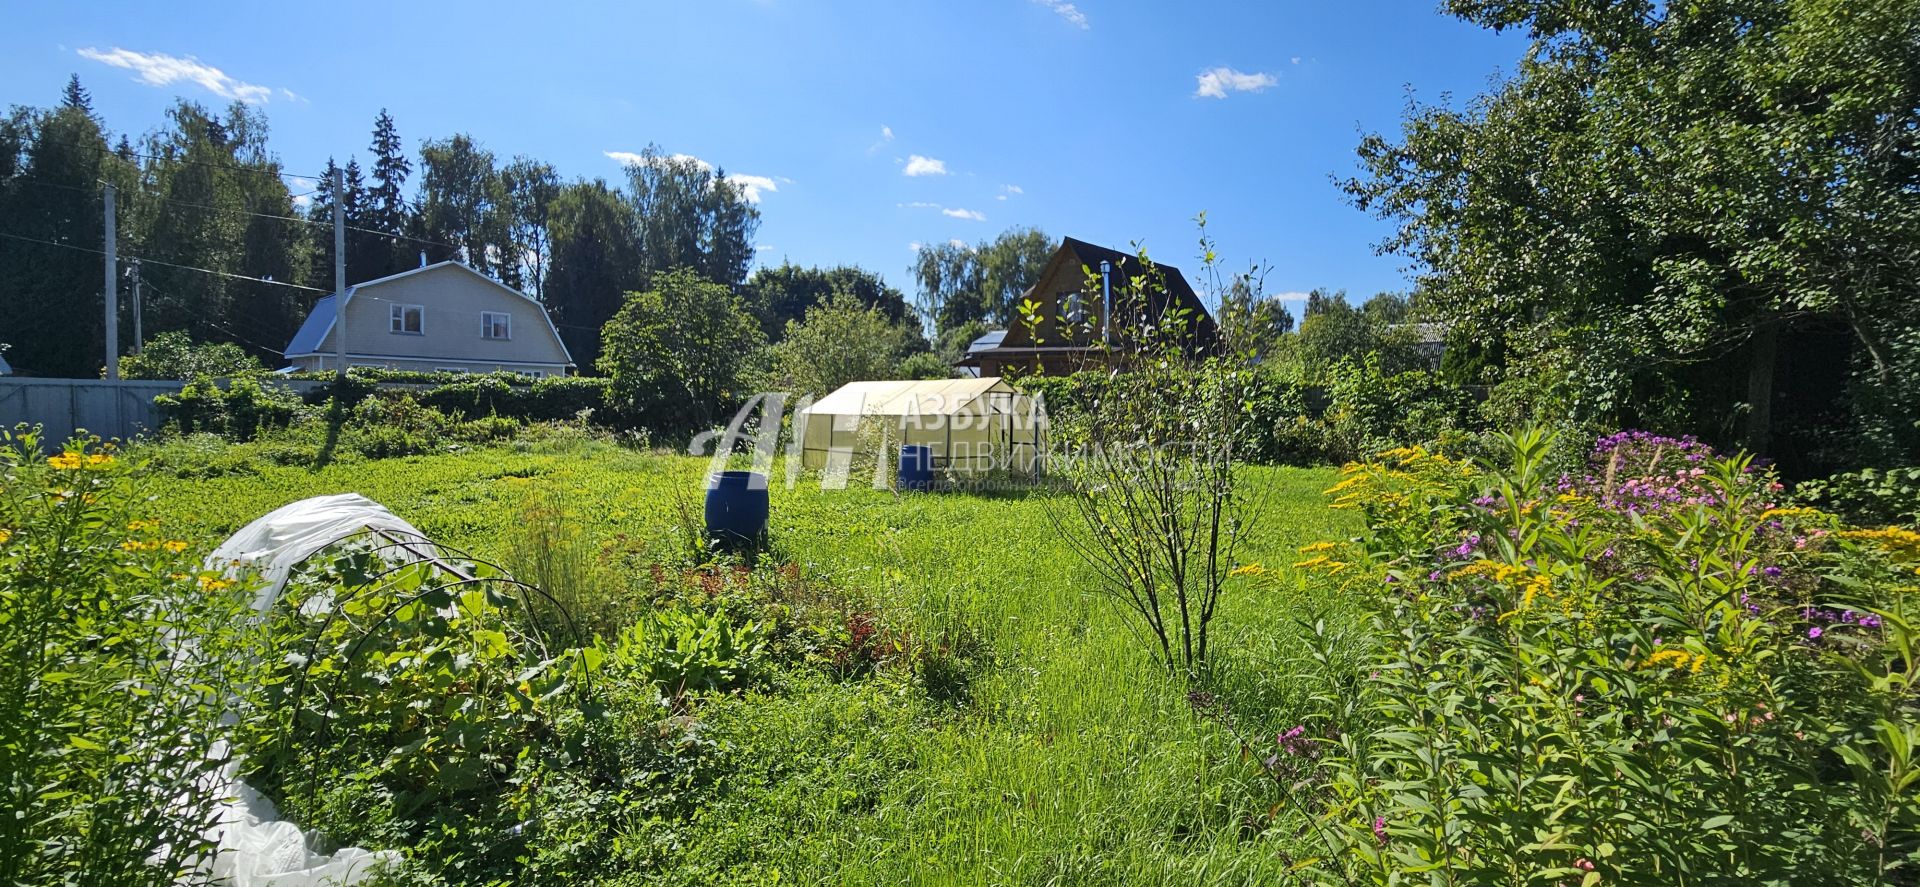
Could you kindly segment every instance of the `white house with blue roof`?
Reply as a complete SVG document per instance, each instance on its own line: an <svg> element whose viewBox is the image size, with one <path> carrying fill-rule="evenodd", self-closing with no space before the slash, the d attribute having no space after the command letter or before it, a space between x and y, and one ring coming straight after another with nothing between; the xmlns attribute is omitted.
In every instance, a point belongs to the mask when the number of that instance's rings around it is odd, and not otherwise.
<svg viewBox="0 0 1920 887"><path fill-rule="evenodd" d="M292 370L331 371L338 368L339 304L344 300L346 361L350 367L376 367L414 371L492 372L507 371L535 377L565 375L574 363L542 304L458 261L445 261L351 286L342 301L338 294L318 299L284 353Z"/></svg>

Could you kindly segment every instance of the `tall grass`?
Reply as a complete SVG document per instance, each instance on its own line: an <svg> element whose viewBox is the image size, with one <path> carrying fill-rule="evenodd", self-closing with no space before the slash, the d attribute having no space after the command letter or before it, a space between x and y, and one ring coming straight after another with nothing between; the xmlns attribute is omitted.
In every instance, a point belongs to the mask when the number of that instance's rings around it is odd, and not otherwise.
<svg viewBox="0 0 1920 887"><path fill-rule="evenodd" d="M702 715L701 742L712 743L725 770L706 809L691 823L631 823L621 845L664 883L752 879L756 873L804 883L1236 883L1285 881L1292 859L1312 850L1294 813L1276 809L1260 769L1218 721L1194 713L1185 686L1157 668L1070 549L1051 532L1041 496L904 495L862 488L827 491L805 486L773 490L772 539L777 555L904 616L921 638L967 636L987 650L964 695L934 700L905 683L799 682L774 694L725 701ZM487 555L532 545L525 537L565 526L587 544L631 551L674 545L674 497L700 490L707 462L597 446L565 454L495 449L310 470L261 466L256 476L182 481L162 491L159 508L217 534L298 497L353 490L380 501L440 539ZM1210 687L1243 735L1271 734L1299 720L1319 674L1303 652L1313 618L1347 632L1355 606L1271 579L1262 592L1233 579L1216 627L1218 660ZM1332 470L1249 468L1244 481L1267 492L1261 531L1242 554L1287 577L1298 545L1355 533L1357 520L1320 504ZM548 549L563 583L586 571L578 551L556 541ZM547 530L528 526L528 496L563 500L564 521L540 505ZM505 560L525 563L537 575L540 556L530 550ZM596 590L632 584L585 583Z"/></svg>

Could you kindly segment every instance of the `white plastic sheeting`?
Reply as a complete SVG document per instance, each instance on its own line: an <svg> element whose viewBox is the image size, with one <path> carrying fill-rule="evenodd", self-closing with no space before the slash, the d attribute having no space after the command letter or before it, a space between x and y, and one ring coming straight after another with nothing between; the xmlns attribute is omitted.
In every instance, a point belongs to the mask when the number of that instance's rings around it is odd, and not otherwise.
<svg viewBox="0 0 1920 887"><path fill-rule="evenodd" d="M216 882L241 887L313 887L354 884L367 880L380 866L400 860L397 852L345 848L331 854L313 853L299 827L279 819L272 802L237 778L238 760L227 763L220 772L222 801L212 835L219 849L211 870ZM235 573L245 570L257 571L266 581L253 602L255 613L266 614L282 593L294 567L327 546L368 529L425 540L420 531L379 504L355 493L309 498L275 510L236 532L208 557L207 569ZM211 750L217 759L228 756L223 741Z"/></svg>
<svg viewBox="0 0 1920 887"><path fill-rule="evenodd" d="M1000 470L1035 472L1044 467L1047 421L1043 405L998 377L962 379L870 381L851 382L816 401L794 417L794 433L803 446L802 461L806 467L844 473L856 453L885 454L900 445L930 446L936 468L964 475ZM860 434L863 420L879 426L880 439L871 439Z"/></svg>

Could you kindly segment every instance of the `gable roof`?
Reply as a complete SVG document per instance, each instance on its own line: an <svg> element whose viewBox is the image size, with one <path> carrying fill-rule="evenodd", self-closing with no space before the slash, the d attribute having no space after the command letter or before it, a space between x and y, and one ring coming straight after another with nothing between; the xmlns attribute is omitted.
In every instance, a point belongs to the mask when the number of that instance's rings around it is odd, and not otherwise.
<svg viewBox="0 0 1920 887"><path fill-rule="evenodd" d="M452 266L529 303L545 321L568 366L574 365L571 355L544 307L538 300L483 273L457 260L449 260L423 266L350 286L346 290L344 304L351 304L354 295L363 289L388 283L418 274ZM337 304L342 301L334 293L318 299L282 355L286 358L316 354L333 326L338 314Z"/></svg>
<svg viewBox="0 0 1920 887"><path fill-rule="evenodd" d="M1152 304L1147 307L1149 315L1163 315L1171 302L1177 302L1179 306L1193 313L1195 337L1209 344L1218 333L1214 319L1199 296L1178 267L1154 261L1153 268L1163 277L1164 289L1149 287L1147 291ZM1079 265L1097 270L1101 261L1109 262L1115 274L1114 289L1117 295L1125 284L1147 276L1147 270L1136 254L1128 253L1065 236L1060 249L1078 260Z"/></svg>
<svg viewBox="0 0 1920 887"><path fill-rule="evenodd" d="M302 355L317 353L327 333L332 327L335 317L336 296L330 294L317 300L282 354L286 356Z"/></svg>

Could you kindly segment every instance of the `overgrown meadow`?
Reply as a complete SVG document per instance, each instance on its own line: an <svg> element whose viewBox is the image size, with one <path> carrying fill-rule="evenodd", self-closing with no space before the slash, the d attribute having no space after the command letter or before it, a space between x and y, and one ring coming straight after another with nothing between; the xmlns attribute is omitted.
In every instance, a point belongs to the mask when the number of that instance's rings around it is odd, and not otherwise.
<svg viewBox="0 0 1920 887"><path fill-rule="evenodd" d="M597 878L626 883L795 882L1242 882L1275 877L1293 862L1291 829L1263 838L1278 820L1260 765L1214 722L1195 715L1186 686L1158 669L1052 529L1039 494L901 496L865 488L826 492L809 482L773 492L772 549L753 570L689 550L682 509L696 516L707 460L634 451L598 442L565 441L333 465L317 471L256 460L223 476L185 478L208 460L162 448L154 474L115 480L116 490L165 538L191 541L190 559L257 515L303 497L352 489L383 503L437 540L500 562L530 580L542 551L573 562L569 604L582 620L604 619L611 658L600 686L613 710L583 732L603 757L563 763L537 788L487 789L497 799L540 793L482 814L470 800L441 822L382 789L289 813L343 843L412 849L402 881ZM1242 728L1261 733L1298 719L1314 688L1296 666L1304 618L1352 625L1359 614L1326 610L1323 598L1248 583L1224 616L1216 693L1249 714ZM689 688L614 668L620 656L658 659L675 642L621 637L620 627L659 613L716 613L757 636L728 677ZM1272 491L1251 555L1281 564L1309 540L1355 532L1353 516L1325 509L1320 493L1338 476L1331 470L1249 468L1248 479ZM526 820L525 839L470 852ZM363 769L399 769L361 752ZM563 742L527 743L543 756ZM351 770L326 777L353 784Z"/></svg>
<svg viewBox="0 0 1920 887"><path fill-rule="evenodd" d="M14 710L2 735L17 816L0 835L9 876L18 882L157 883L198 877L209 849L176 789L208 771L198 745L219 731L241 756L242 773L323 843L399 852L393 883L1783 883L1903 883L1916 845L1912 613L1920 535L1900 527L1858 528L1791 502L1764 469L1689 441L1626 433L1602 439L1577 466L1554 465L1544 434L1481 441L1485 461L1409 447L1339 469L1240 467L1240 488L1263 503L1227 588L1208 670L1191 679L1170 671L1057 531L1058 492L912 494L775 485L770 546L754 560L707 551L698 537L699 493L709 463L556 429L512 441L310 467L252 457L251 448L183 437L127 452L78 444L49 458L18 445L5 456L0 637ZM387 571L363 544L329 548L296 573L285 603L261 626L243 617L248 580L197 568L218 539L280 504L342 490L371 496L468 560ZM516 609L507 572L552 596ZM181 635L207 638L196 656L169 655ZM218 712L240 707L238 729L215 728Z"/></svg>

